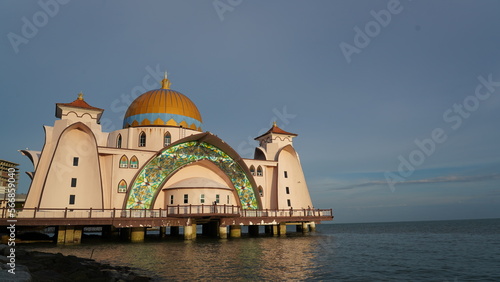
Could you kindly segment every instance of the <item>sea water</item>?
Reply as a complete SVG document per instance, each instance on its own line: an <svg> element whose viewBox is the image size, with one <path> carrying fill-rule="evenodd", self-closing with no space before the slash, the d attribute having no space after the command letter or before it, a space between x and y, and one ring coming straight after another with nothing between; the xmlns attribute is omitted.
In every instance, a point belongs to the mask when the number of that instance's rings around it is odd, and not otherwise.
<svg viewBox="0 0 500 282"><path fill-rule="evenodd" d="M317 226L317 231L306 234L292 232L289 226L287 237L271 237L263 234L258 237L247 237L231 239L198 238L193 241L185 241L181 239L155 239L152 234L144 243L106 242L91 240L75 246L33 245L24 248L34 250L72 255L88 258L92 256L98 262L130 267L138 273L152 277L157 281L202 280L207 281L220 280L243 281L300 281L304 280L341 281L500 281L500 219L474 220L347 224L323 224Z"/></svg>

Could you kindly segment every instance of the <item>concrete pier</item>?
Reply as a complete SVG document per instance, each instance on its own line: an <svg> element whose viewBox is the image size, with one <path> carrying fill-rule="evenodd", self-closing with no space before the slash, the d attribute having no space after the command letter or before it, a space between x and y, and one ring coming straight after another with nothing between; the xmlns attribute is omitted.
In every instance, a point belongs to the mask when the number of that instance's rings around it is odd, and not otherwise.
<svg viewBox="0 0 500 282"><path fill-rule="evenodd" d="M310 229L311 232L315 232L316 230L316 224L315 222L311 222L309 223Z"/></svg>
<svg viewBox="0 0 500 282"><path fill-rule="evenodd" d="M219 238L223 239L227 239L228 237L227 226L219 226Z"/></svg>
<svg viewBox="0 0 500 282"><path fill-rule="evenodd" d="M230 237L233 238L240 238L241 236L241 226L239 225L231 225L230 228Z"/></svg>
<svg viewBox="0 0 500 282"><path fill-rule="evenodd" d="M286 236L286 226L287 228L286 224L282 223L280 224L279 225L279 235L282 236Z"/></svg>
<svg viewBox="0 0 500 282"><path fill-rule="evenodd" d="M102 229L102 236L106 238L119 237L119 229L113 226L103 226Z"/></svg>
<svg viewBox="0 0 500 282"><path fill-rule="evenodd" d="M309 231L309 223L305 222L303 222L302 225L302 233L308 233Z"/></svg>
<svg viewBox="0 0 500 282"><path fill-rule="evenodd" d="M82 235L83 231L83 227L81 226L59 226L57 232L57 244L64 244L68 245L73 244L80 244L81 242Z"/></svg>
<svg viewBox="0 0 500 282"><path fill-rule="evenodd" d="M272 228L272 232L273 236L278 236L279 234L279 226L277 225L273 225Z"/></svg>
<svg viewBox="0 0 500 282"><path fill-rule="evenodd" d="M144 242L145 235L146 231L146 228L142 227L133 227L132 229L131 227L130 238L131 242Z"/></svg>
<svg viewBox="0 0 500 282"><path fill-rule="evenodd" d="M268 235L272 234L272 226L270 225L266 225L264 228L265 234L270 234Z"/></svg>
<svg viewBox="0 0 500 282"><path fill-rule="evenodd" d="M184 226L184 239L187 240L192 240L196 239L196 224L192 224Z"/></svg>
<svg viewBox="0 0 500 282"><path fill-rule="evenodd" d="M160 238L164 238L166 235L166 228L165 226L161 226L160 228L159 226L159 236Z"/></svg>

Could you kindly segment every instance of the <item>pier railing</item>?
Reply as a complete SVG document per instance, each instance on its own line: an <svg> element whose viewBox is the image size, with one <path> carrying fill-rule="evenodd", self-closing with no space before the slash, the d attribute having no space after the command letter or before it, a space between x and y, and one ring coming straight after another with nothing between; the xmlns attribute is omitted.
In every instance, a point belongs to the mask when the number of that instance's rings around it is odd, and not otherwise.
<svg viewBox="0 0 500 282"><path fill-rule="evenodd" d="M12 209L5 208L1 209L1 218L6 219L22 218L31 219L38 219L57 218L61 219L72 218L97 218L101 219L110 218L158 218L181 217L211 216L230 217L244 217L248 218L257 217L333 217L332 209L275 209L260 209L256 210L250 209L243 209L240 207L232 205L176 205L174 206L168 206L164 209L82 209L60 208L46 209L30 208L16 209L14 214Z"/></svg>

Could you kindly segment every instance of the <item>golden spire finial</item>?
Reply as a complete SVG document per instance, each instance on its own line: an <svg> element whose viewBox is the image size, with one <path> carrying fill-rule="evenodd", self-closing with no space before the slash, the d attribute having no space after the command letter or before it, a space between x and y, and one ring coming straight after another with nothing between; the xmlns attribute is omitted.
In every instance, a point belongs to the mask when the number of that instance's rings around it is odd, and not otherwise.
<svg viewBox="0 0 500 282"><path fill-rule="evenodd" d="M277 122L275 120L273 123L273 127L277 127Z"/></svg>
<svg viewBox="0 0 500 282"><path fill-rule="evenodd" d="M161 82L162 87L160 88L165 89L170 89L171 82L170 82L167 77L167 73L166 70L164 74L164 78Z"/></svg>
<svg viewBox="0 0 500 282"><path fill-rule="evenodd" d="M80 90L80 93L78 95L78 100L85 100L83 98L83 94Z"/></svg>

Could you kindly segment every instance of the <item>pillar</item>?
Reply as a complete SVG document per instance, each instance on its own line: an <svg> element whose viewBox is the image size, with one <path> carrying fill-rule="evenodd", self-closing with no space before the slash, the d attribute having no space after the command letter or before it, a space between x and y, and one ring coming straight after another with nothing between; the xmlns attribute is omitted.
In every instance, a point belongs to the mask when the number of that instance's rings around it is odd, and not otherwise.
<svg viewBox="0 0 500 282"><path fill-rule="evenodd" d="M240 238L241 236L241 226L239 225L231 225L230 228L230 237L233 238Z"/></svg>
<svg viewBox="0 0 500 282"><path fill-rule="evenodd" d="M102 229L102 236L105 238L107 238L119 236L119 229L111 225L112 226L103 226Z"/></svg>
<svg viewBox="0 0 500 282"><path fill-rule="evenodd" d="M178 236L180 232L179 231L180 227L179 229L179 226L171 226L170 229L170 235L177 236Z"/></svg>
<svg viewBox="0 0 500 282"><path fill-rule="evenodd" d="M279 235L281 236L285 236L286 234L286 226L287 228L286 224L282 223L280 223L279 228Z"/></svg>
<svg viewBox="0 0 500 282"><path fill-rule="evenodd" d="M223 239L227 239L228 235L227 232L227 227L225 226L219 226L219 238Z"/></svg>
<svg viewBox="0 0 500 282"><path fill-rule="evenodd" d="M259 225L250 225L248 226L249 234L252 236L258 236L259 234Z"/></svg>
<svg viewBox="0 0 500 282"><path fill-rule="evenodd" d="M265 230L265 234L272 234L272 225L265 225L264 230Z"/></svg>
<svg viewBox="0 0 500 282"><path fill-rule="evenodd" d="M74 241L69 244L80 244L83 232L83 227L81 226L75 226L74 231L73 240Z"/></svg>
<svg viewBox="0 0 500 282"><path fill-rule="evenodd" d="M130 240L131 234L131 228L120 228L119 231L120 237L122 240L126 240L126 241Z"/></svg>
<svg viewBox="0 0 500 282"><path fill-rule="evenodd" d="M191 240L196 239L196 224L192 224L184 226L184 239L187 240Z"/></svg>
<svg viewBox="0 0 500 282"><path fill-rule="evenodd" d="M64 244L68 244L69 242L73 242L74 236L74 226L66 226L65 230L66 228L64 239Z"/></svg>
<svg viewBox="0 0 500 282"><path fill-rule="evenodd" d="M164 238L166 235L166 227L164 226L160 226L159 229L159 236L160 238Z"/></svg>
<svg viewBox="0 0 500 282"><path fill-rule="evenodd" d="M60 244L80 244L81 242L82 235L83 231L83 227L81 226L59 226L57 232L57 243Z"/></svg>
<svg viewBox="0 0 500 282"><path fill-rule="evenodd" d="M277 225L272 225L272 232L273 236L275 236L279 235L279 231L278 227L280 226Z"/></svg>
<svg viewBox="0 0 500 282"><path fill-rule="evenodd" d="M146 228L142 227L134 227L132 228L131 229L130 238L131 242L144 242L145 235L146 231Z"/></svg>
<svg viewBox="0 0 500 282"><path fill-rule="evenodd" d="M316 226L315 222L310 222L309 224L310 230L311 232L315 232L316 230Z"/></svg>
<svg viewBox="0 0 500 282"><path fill-rule="evenodd" d="M302 232L304 233L308 233L309 231L309 224L307 222L303 222L302 225Z"/></svg>
<svg viewBox="0 0 500 282"><path fill-rule="evenodd" d="M58 226L57 229L57 244L64 244L65 242L65 240L66 226Z"/></svg>

